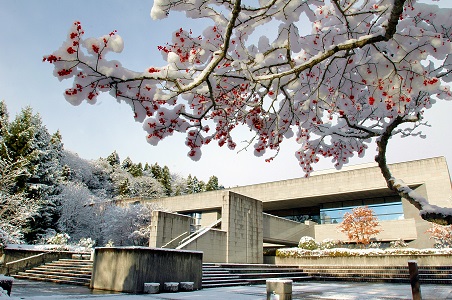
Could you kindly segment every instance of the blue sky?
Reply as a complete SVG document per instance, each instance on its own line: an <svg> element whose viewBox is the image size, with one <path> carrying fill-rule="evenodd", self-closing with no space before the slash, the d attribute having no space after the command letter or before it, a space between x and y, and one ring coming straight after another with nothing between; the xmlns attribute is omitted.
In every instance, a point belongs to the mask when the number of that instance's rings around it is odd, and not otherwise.
<svg viewBox="0 0 452 300"><path fill-rule="evenodd" d="M101 96L95 106L84 103L75 107L66 102L63 96L64 90L71 82L60 82L52 74L52 65L42 62L42 57L53 52L61 45L73 21L81 21L87 37L107 34L116 29L125 41L125 47L123 53L108 57L121 60L124 66L133 70L143 70L148 66L162 64L161 57L156 47L170 41L172 31L181 27L201 31L201 24L186 19L180 14L172 14L169 19L154 22L149 15L152 5L152 0L85 0L73 1L51 0L0 0L0 99L6 101L11 119L22 108L28 105L41 115L44 123L51 133L60 130L66 148L87 159L106 157L116 149L122 160L128 156L135 162L167 164L171 171L185 176L191 174L206 182L211 175L216 175L222 184L229 187L301 177L304 175L294 155L298 147L294 140L286 140L279 156L272 163L266 163L263 158L254 157L252 150L239 152L221 148L212 143L204 149L201 161L193 162L186 155L188 148L184 145L185 136L179 135L168 138L155 147L147 144L141 124L134 122L131 108L125 104L120 104L107 95ZM404 139L396 138L390 143L388 159L389 163L438 156L446 156L451 170L452 162L452 138L450 120L451 102L440 101L424 114L433 127L422 129L427 135L426 140L415 137ZM371 145L365 159L352 159L351 164L372 162L375 154ZM334 167L327 159L316 165L317 171ZM447 0L442 0L439 4L446 4Z"/></svg>

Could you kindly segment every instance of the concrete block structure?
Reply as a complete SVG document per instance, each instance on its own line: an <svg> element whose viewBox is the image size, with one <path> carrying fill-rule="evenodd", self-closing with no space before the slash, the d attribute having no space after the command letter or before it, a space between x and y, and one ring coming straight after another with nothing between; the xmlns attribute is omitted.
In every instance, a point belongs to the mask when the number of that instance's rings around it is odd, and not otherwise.
<svg viewBox="0 0 452 300"><path fill-rule="evenodd" d="M163 291L165 283L172 282L176 282L176 288L180 282L193 282L194 289L202 289L202 259L203 253L198 251L190 251L167 249L159 249L143 247L105 247L105 248L95 248L93 270L91 279L90 288L95 289L114 291L132 293L145 293L145 283L155 283L159 284L160 291Z"/></svg>
<svg viewBox="0 0 452 300"><path fill-rule="evenodd" d="M409 243L410 247L424 248L433 246L433 242L425 232L432 225L420 218L418 209L388 189L379 169L374 163L343 168L341 171L327 171L315 172L309 177L239 187L209 192L157 199L129 199L129 201L150 201L175 213L165 213L157 212L161 216L153 217L151 240L150 247L161 247L170 242L167 246L182 249L199 250L204 252L204 261L213 262L262 263L262 248L267 245L276 246L296 246L301 236L310 236L319 241L329 238L347 241L347 237L337 231L337 226L341 221L343 214L358 206L368 206L375 211L383 230L375 239L379 242L386 243L401 239ZM452 207L451 181L445 157L436 157L427 159L398 163L389 166L394 176L402 180L431 203L443 207ZM190 231L190 235L179 237L183 232Z"/></svg>

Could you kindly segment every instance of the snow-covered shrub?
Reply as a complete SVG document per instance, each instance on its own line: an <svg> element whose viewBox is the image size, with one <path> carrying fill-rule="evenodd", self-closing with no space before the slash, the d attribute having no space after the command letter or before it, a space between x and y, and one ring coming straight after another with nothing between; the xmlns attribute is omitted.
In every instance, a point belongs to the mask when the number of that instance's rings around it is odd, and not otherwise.
<svg viewBox="0 0 452 300"><path fill-rule="evenodd" d="M303 236L300 240L298 245L298 249L299 248L307 250L314 250L319 248L319 246L316 241L312 237L308 236Z"/></svg>
<svg viewBox="0 0 452 300"><path fill-rule="evenodd" d="M81 238L77 244L79 246L83 248L85 248L86 251L90 251L93 247L95 245L95 241L90 238Z"/></svg>
<svg viewBox="0 0 452 300"><path fill-rule="evenodd" d="M381 246L381 242L372 241L368 246L368 248L377 249L379 249Z"/></svg>
<svg viewBox="0 0 452 300"><path fill-rule="evenodd" d="M108 240L108 241L105 245L105 247L113 247L114 246L114 242L112 240Z"/></svg>
<svg viewBox="0 0 452 300"><path fill-rule="evenodd" d="M66 233L56 233L55 235L48 237L46 241L48 243L46 244L63 245L68 245L68 241L70 240L70 236Z"/></svg>
<svg viewBox="0 0 452 300"><path fill-rule="evenodd" d="M339 240L328 239L324 239L323 241L318 244L320 249L329 249L336 248L343 243Z"/></svg>
<svg viewBox="0 0 452 300"><path fill-rule="evenodd" d="M399 240L391 241L389 247L390 248L406 248L408 245L404 240L400 239Z"/></svg>

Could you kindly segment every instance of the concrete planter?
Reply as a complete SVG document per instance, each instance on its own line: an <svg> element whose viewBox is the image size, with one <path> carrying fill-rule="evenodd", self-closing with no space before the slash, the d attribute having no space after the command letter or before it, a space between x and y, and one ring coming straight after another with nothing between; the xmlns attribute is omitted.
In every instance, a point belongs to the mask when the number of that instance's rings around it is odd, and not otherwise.
<svg viewBox="0 0 452 300"><path fill-rule="evenodd" d="M431 266L452 265L452 255L439 254L437 255L433 254L423 255L397 255L375 256L363 256L341 257L337 257L319 256L321 257L309 256L296 258L290 257L275 257L275 264L280 265L293 265L316 266L326 265L349 266L406 266L408 261L413 260L417 261L419 266Z"/></svg>
<svg viewBox="0 0 452 300"><path fill-rule="evenodd" d="M145 283L160 283L160 292L164 291L164 284L170 282L194 282L194 289L202 289L202 252L142 247L113 247L109 248L95 248L93 270L90 288L132 293L145 293L144 289Z"/></svg>

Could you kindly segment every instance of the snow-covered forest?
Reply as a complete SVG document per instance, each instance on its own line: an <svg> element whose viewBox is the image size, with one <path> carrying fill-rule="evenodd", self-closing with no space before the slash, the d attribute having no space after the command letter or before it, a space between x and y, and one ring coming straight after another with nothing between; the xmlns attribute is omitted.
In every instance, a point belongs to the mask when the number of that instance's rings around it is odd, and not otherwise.
<svg viewBox="0 0 452 300"><path fill-rule="evenodd" d="M129 158L121 159L115 151L107 157L94 160L87 160L64 148L62 135L58 132L50 134L38 113L34 113L31 107L27 107L10 120L6 103L0 101L0 247L7 243L35 243L44 242L59 232L69 235L73 243L90 238L98 245L112 244L117 245L145 245L147 241L150 212L157 207L150 205L138 204L121 206L116 204L118 199L134 197L155 198L176 195L196 193L224 188L219 184L217 176L211 176L207 184L191 175L186 178L171 172L167 166L161 166L156 162L152 164L135 163Z"/></svg>

